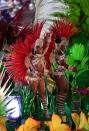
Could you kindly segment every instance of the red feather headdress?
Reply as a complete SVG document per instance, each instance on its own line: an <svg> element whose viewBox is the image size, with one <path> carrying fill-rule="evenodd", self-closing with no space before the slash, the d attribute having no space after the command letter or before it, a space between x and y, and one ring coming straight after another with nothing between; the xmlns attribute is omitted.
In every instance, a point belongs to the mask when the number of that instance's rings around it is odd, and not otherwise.
<svg viewBox="0 0 89 131"><path fill-rule="evenodd" d="M6 60L7 60L5 64L6 67L8 72L12 76L14 81L23 81L24 83L25 79L27 70L25 64L25 59L28 54L31 53L32 49L33 48L34 48L35 41L39 38L40 34L43 24L44 23L37 23L34 27L33 32L32 34L27 36L25 41L24 42L21 40L17 40L15 44L16 45L11 46L12 51L11 52L11 53L6 56Z"/></svg>
<svg viewBox="0 0 89 131"><path fill-rule="evenodd" d="M53 31L56 37L58 38L62 38L63 37L68 38L73 35L77 33L78 32L77 28L73 25L74 24L70 22L65 19L61 19L61 20L55 22L53 26Z"/></svg>

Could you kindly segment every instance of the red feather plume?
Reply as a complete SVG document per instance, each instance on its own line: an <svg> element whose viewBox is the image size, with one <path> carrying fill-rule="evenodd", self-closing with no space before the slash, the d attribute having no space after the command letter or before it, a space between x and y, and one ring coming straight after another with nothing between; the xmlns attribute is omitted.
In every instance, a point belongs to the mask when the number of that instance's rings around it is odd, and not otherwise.
<svg viewBox="0 0 89 131"><path fill-rule="evenodd" d="M20 81L24 82L25 80L27 70L25 64L25 59L28 54L31 53L33 46L34 48L35 41L39 38L42 27L43 24L41 23L37 23L34 27L33 32L32 34L27 36L25 41L20 40L22 39L16 41L15 45L11 46L12 52L6 56L6 60L5 65L7 69L8 73L10 73L10 74L13 78L14 81Z"/></svg>
<svg viewBox="0 0 89 131"><path fill-rule="evenodd" d="M78 32L77 28L73 25L74 24L64 19L62 19L60 20L55 22L53 27L53 31L57 38L58 37L59 38L64 37L68 38L73 35L77 33Z"/></svg>
<svg viewBox="0 0 89 131"><path fill-rule="evenodd" d="M19 81L22 80L23 82L26 75L26 67L24 62L25 60L25 58L30 51L31 50L29 45L27 42L26 44L22 42L24 41L21 40L17 40L15 45L10 48L12 48L12 52L6 56L7 63L6 61L5 65L7 69L8 73L10 73L10 74L13 78L14 81Z"/></svg>
<svg viewBox="0 0 89 131"><path fill-rule="evenodd" d="M17 28L14 28L14 31L17 36L17 38L19 38L23 40L25 40L27 35L33 34L32 33L32 27L31 27L27 25L28 26L26 26L23 28L19 30L19 27L16 31L15 29Z"/></svg>

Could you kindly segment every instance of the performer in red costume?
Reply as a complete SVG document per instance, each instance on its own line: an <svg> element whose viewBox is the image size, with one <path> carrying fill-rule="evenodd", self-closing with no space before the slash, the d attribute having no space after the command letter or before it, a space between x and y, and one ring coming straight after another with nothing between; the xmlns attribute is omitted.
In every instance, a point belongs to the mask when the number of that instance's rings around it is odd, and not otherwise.
<svg viewBox="0 0 89 131"><path fill-rule="evenodd" d="M45 90L45 77L48 73L48 70L46 68L46 64L45 55L47 52L49 45L51 41L51 35L47 37L47 43L45 49L44 46L44 39L39 39L40 34L41 30L43 24L38 23L34 26L33 33L31 35L27 35L26 40L24 42L21 40L16 41L16 44L11 47L12 50L11 51L7 56L7 60L8 60L5 65L6 65L7 69L7 70L13 78L14 82L23 81L21 82L26 81L27 83L32 85L32 89L34 93L35 96L37 92L38 90L41 97L42 101L42 102L44 109L44 110L46 117L49 117L47 105L46 101Z"/></svg>
<svg viewBox="0 0 89 131"><path fill-rule="evenodd" d="M66 64L65 51L67 46L69 42L69 37L74 34L76 33L76 32L75 28L76 29L73 25L73 24L65 20L59 20L61 21L57 21L54 25L53 29L55 34L54 33L55 37L55 46L56 44L54 52L51 54L50 59L53 71L52 69L52 77L55 81L57 86L57 96L56 94L57 107L58 115L59 113L62 117L63 115L65 116L64 104L66 96L67 96L68 86L68 82L66 78L65 73L64 74L65 69L67 69L71 71L76 71L76 67L70 67L70 66Z"/></svg>
<svg viewBox="0 0 89 131"><path fill-rule="evenodd" d="M50 36L48 40L47 46L44 50L43 45L43 41L45 40L39 39L38 38L35 44L35 46L33 50L33 53L31 53L26 57L25 62L25 63L27 70L26 81L27 79L28 84L31 83L32 85L32 89L34 93L35 96L38 90L42 100L42 102L44 109L46 117L49 117L47 105L46 101L45 90L45 77L47 76L48 72L48 70L46 68L46 61L44 56L46 53L48 49L49 45L51 41L51 40Z"/></svg>

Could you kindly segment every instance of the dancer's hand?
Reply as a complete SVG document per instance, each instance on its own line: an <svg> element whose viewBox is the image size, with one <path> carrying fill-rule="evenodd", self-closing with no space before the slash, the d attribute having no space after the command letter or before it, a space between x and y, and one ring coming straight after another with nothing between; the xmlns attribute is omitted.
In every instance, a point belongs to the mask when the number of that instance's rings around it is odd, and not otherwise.
<svg viewBox="0 0 89 131"><path fill-rule="evenodd" d="M68 69L70 71L75 71L76 72L77 71L77 67L73 67L69 66Z"/></svg>

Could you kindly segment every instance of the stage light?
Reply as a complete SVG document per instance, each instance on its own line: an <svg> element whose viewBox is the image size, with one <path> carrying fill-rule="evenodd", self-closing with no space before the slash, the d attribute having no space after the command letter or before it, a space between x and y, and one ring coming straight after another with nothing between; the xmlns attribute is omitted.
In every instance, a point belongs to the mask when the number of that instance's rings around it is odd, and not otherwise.
<svg viewBox="0 0 89 131"><path fill-rule="evenodd" d="M8 112L8 119L11 120L16 120L20 118L22 114L21 103L21 97L19 96L10 96L5 100L7 101L5 102L10 101L8 105L6 107L7 110L11 110Z"/></svg>

